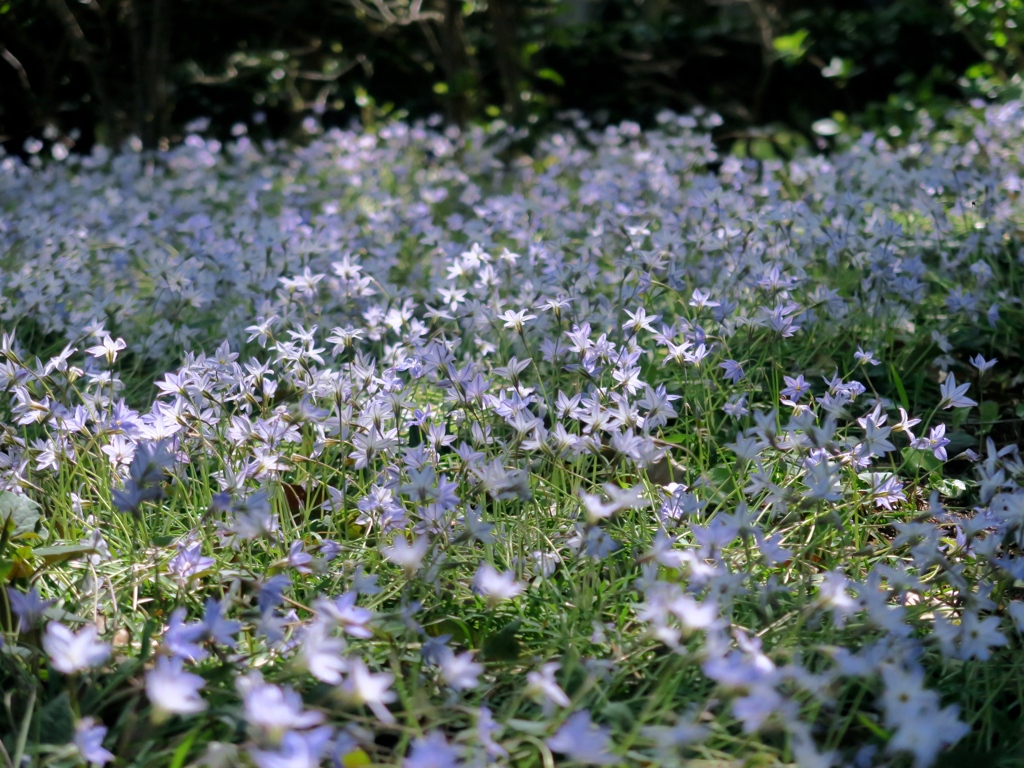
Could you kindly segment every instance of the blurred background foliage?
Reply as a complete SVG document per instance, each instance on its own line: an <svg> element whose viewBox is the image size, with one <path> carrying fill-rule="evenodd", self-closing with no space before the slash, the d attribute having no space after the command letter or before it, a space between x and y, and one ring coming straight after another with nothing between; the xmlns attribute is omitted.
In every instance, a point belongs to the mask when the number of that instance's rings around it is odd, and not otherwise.
<svg viewBox="0 0 1024 768"><path fill-rule="evenodd" d="M898 136L922 108L939 115L956 101L1018 93L1024 65L1024 0L0 0L0 139L8 151L25 154L88 151L95 142L118 145L127 140L150 149L180 140L197 119L208 118L207 132L225 138L244 129L256 137L298 137L331 125L346 125L356 118L369 125L388 117L440 115L453 126L500 118L520 127L542 126L567 110L579 110L595 121L631 119L646 125L663 108L681 112L702 104L724 117L716 137L741 152L774 157L858 126Z"/></svg>

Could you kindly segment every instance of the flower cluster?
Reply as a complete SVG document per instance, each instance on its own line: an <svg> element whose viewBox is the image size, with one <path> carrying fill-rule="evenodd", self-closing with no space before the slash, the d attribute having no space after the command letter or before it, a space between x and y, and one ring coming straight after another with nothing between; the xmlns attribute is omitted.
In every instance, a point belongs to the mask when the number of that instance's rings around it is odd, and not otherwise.
<svg viewBox="0 0 1024 768"><path fill-rule="evenodd" d="M941 750L967 738L985 748L1021 685L1011 659L1024 629L1024 607L1013 587L1024 575L1024 465L1014 435L1023 378L996 359L1024 325L1020 286L1024 104L955 113L947 131L926 124L900 148L868 134L833 154L767 162L720 155L710 137L716 116L662 114L651 131L630 123L598 129L579 115L521 162L504 162L512 132L499 125L456 133L417 123L323 133L304 148L194 137L152 158L96 152L34 169L0 157L0 283L0 579L0 687L12 693L11 712L68 721L61 738L18 748L29 759L133 764L173 758L179 764L476 766L562 760L599 766L641 759L676 766L695 756L814 765L934 764Z"/></svg>

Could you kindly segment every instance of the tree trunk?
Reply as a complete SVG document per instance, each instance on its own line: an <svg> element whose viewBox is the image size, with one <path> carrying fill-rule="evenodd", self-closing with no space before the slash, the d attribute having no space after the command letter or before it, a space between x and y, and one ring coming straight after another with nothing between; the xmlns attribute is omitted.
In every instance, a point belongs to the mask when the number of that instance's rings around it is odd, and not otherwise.
<svg viewBox="0 0 1024 768"><path fill-rule="evenodd" d="M521 84L522 76L518 54L517 23L515 16L515 6L503 0L488 0L488 8L494 39L496 61L501 80L505 104L504 109L506 117L514 124L521 124L524 114L524 105L521 95Z"/></svg>
<svg viewBox="0 0 1024 768"><path fill-rule="evenodd" d="M132 2L129 11L132 47L134 91L133 128L147 150L158 149L161 139L166 136L170 109L167 74L169 57L169 9L165 0L147 0L147 2ZM148 11L148 16L141 11L144 6Z"/></svg>
<svg viewBox="0 0 1024 768"><path fill-rule="evenodd" d="M448 120L462 129L467 125L469 117L468 81L470 77L464 34L461 7L461 0L445 0L444 20L442 26L441 44L442 48L442 65L445 71L448 84Z"/></svg>
<svg viewBox="0 0 1024 768"><path fill-rule="evenodd" d="M100 119L106 131L106 141L114 150L119 147L122 137L120 122L106 85L104 74L93 55L93 47L86 38L76 18L64 0L49 0L49 5L62 25L75 53L76 59L83 65L89 78L100 115Z"/></svg>

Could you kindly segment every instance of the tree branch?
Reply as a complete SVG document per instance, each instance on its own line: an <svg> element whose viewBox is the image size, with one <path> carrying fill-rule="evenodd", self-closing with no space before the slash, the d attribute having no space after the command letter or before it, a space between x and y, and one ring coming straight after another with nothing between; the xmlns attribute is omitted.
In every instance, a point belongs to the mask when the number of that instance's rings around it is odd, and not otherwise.
<svg viewBox="0 0 1024 768"><path fill-rule="evenodd" d="M32 91L30 83L25 69L19 60L5 47L0 46L0 55L15 71L18 74L19 80L24 89L31 95Z"/></svg>

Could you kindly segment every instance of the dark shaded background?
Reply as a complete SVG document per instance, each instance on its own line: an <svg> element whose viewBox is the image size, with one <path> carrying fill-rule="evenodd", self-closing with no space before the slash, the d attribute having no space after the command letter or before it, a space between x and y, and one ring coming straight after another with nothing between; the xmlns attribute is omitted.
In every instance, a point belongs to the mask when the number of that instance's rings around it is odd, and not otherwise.
<svg viewBox="0 0 1024 768"><path fill-rule="evenodd" d="M664 107L680 112L704 104L725 117L718 138L752 140L782 153L814 136L814 121L831 116L886 128L897 127L921 106L937 111L966 96L991 96L1019 70L1021 38L1014 27L1021 0L684 0L107 0L0 0L0 140L9 152L88 151L96 141L116 145L133 136L152 149L181 139L190 120L209 117L209 132L226 138L238 122L256 136L297 137L305 118L316 114L325 125L371 123L393 115L419 117L437 113L456 125L499 117L527 126L542 126L560 111L577 108L598 121L630 118L646 124Z"/></svg>

